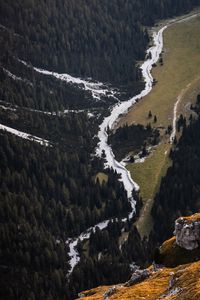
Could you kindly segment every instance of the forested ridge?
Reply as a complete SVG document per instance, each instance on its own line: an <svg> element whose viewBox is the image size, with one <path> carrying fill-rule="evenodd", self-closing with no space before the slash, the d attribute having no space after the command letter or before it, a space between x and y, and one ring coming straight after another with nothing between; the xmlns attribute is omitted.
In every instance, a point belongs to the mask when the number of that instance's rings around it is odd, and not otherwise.
<svg viewBox="0 0 200 300"><path fill-rule="evenodd" d="M158 19L185 13L198 4L200 0L126 0L101 1L61 0L34 0L8 1L1 0L0 5L0 43L1 47L0 66L0 123L50 141L50 146L46 147L20 138L1 130L0 137L0 298L7 299L33 300L38 299L74 299L79 291L101 284L116 283L127 280L130 273L130 265L133 261L144 266L151 257L153 247L146 239L142 240L133 224L133 220L129 220L124 224L119 220L128 215L131 209L123 186L119 183L117 174L110 170L103 170L103 158L96 158L94 154L97 141L96 134L100 123L105 115L109 113L108 108L117 100L107 94L98 101L93 98L91 92L79 86L37 72L31 65L77 76L89 77L111 84L123 92L120 97L124 99L140 90L143 85L136 63L144 58L149 38L146 27L153 24ZM69 249L67 241L69 237L75 237L89 227L109 218L115 218L102 233L96 228L88 241L78 244L80 262L69 277ZM136 193L134 197L137 201L137 213L142 203ZM102 172L108 177L101 183L98 174ZM122 130L123 133L132 135L131 128ZM19 59L26 61L29 66L22 63ZM76 111L63 112L67 109ZM120 242L127 235L127 240Z"/></svg>
<svg viewBox="0 0 200 300"><path fill-rule="evenodd" d="M124 216L130 208L122 187L117 183L116 176L110 172L108 183L101 186L95 179L95 175L98 169L102 169L101 163L96 160L92 164L84 154L71 154L58 148L48 147L42 147L34 143L24 141L11 135L0 134L0 154L1 158L0 167L1 172L0 189L1 203L0 207L1 225L1 239L0 266L2 273L0 294L6 299L32 299L31 294L35 295L36 299L46 297L64 297L65 277L69 269L67 254L68 252L65 242L70 236L75 236L92 225L112 216ZM6 289L4 288L7 277L10 277L11 283ZM30 288L24 290L19 278ZM59 283L51 284L57 275Z"/></svg>
<svg viewBox="0 0 200 300"><path fill-rule="evenodd" d="M109 82L118 85L131 85L132 92L136 91L133 84L134 81L137 87L137 81L140 77L138 70L135 66L136 62L144 59L145 50L149 41L147 31L144 26L150 26L154 24L155 20L168 17L187 12L194 6L198 4L200 0L149 0L135 1L129 0L125 1L121 0L105 1L85 1L80 0L66 1L59 0L55 1L50 0L46 1L33 0L13 1L12 0L6 1L2 0L0 6L0 15L2 25L9 29L9 34L4 42L6 46L6 51L7 55L13 54L18 57L32 63L34 66L43 67L47 69L70 73L71 75L89 77L105 82ZM13 31L15 34L13 38Z"/></svg>

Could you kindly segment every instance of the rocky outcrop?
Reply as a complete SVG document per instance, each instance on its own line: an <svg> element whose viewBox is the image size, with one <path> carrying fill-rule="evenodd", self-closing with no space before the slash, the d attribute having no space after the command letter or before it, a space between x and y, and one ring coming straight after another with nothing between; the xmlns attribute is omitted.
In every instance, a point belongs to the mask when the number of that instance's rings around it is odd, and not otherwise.
<svg viewBox="0 0 200 300"><path fill-rule="evenodd" d="M112 287L100 287L78 294L85 299L95 300L99 299L104 300L114 299L118 300L125 299L138 299L155 300L174 299L181 300L183 299L200 300L200 283L199 279L200 261L200 256L198 247L200 246L200 213L187 217L183 217L176 220L175 227L175 236L164 242L160 249L160 256L163 261L161 266L155 263L147 269L140 270L138 266L134 264L133 273L129 281L123 284L119 284ZM194 251L189 252L180 248Z"/></svg>
<svg viewBox="0 0 200 300"><path fill-rule="evenodd" d="M192 250L198 248L200 245L200 214L196 214L191 217L180 218L176 220L175 225L175 229L174 233L176 238L176 244L179 246L188 250Z"/></svg>
<svg viewBox="0 0 200 300"><path fill-rule="evenodd" d="M117 290L115 286L110 288L103 294L102 300L104 300L108 299L108 297L114 294L114 292L115 294Z"/></svg>
<svg viewBox="0 0 200 300"><path fill-rule="evenodd" d="M132 286L132 285L142 281L143 280L149 277L151 273L148 269L145 269L141 270L137 269L132 275L129 281L124 284L124 286Z"/></svg>

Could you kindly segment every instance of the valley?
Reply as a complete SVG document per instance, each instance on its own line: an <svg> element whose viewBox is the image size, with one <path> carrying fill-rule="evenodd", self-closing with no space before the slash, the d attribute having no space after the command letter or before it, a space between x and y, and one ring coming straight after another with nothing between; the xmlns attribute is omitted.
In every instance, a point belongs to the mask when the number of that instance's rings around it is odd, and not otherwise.
<svg viewBox="0 0 200 300"><path fill-rule="evenodd" d="M146 125L150 123L152 127L159 128L162 139L161 142L150 155L146 158L145 162L128 164L127 168L131 173L132 178L137 182L140 187L140 194L142 197L144 205L141 212L141 216L137 222L137 226L141 236L148 235L152 227L151 208L153 203L152 202L159 187L161 179L165 174L171 163L168 156L170 152L171 146L171 142L175 136L176 121L181 114L188 119L192 111L188 108L195 102L200 89L200 80L199 76L200 70L200 56L199 47L200 43L199 34L200 18L196 16L168 26L164 33L164 44L162 57L163 64L158 63L151 73L156 80L156 84L152 91L140 101L133 106L126 115L121 118L117 126L122 126L125 124L141 124ZM165 135L168 125L174 126L171 135ZM155 124L152 118L147 117L150 110L153 115L157 115L157 121ZM174 113L176 100L177 101L176 110Z"/></svg>
<svg viewBox="0 0 200 300"><path fill-rule="evenodd" d="M135 269L148 267L152 261L156 247L172 234L174 220L181 215L189 215L199 210L199 175L198 151L200 103L199 88L199 9L192 10L198 5L198 0L174 0L172 5L171 0L113 1L52 0L14 2L10 0L2 0L0 4L0 42L1 46L0 67L0 269L0 298L12 300L76 299L79 292L100 285L118 284L127 280ZM179 160L181 156L185 157L183 165ZM166 287L161 274L161 284ZM167 282L170 276L166 273Z"/></svg>

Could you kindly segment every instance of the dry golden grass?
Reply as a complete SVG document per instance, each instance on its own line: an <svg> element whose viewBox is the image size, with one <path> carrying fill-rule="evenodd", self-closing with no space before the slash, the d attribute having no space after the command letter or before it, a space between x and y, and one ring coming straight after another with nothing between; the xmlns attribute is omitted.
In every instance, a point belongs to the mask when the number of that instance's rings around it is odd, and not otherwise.
<svg viewBox="0 0 200 300"><path fill-rule="evenodd" d="M162 293L164 293L168 286L169 280L170 275L169 274L171 270L169 269L164 269L166 270L162 271L162 275L161 277L161 272L159 272L155 274L151 277L144 281L140 283L130 287L125 287L118 285L117 288L117 293L114 294L107 299L111 300L119 300L117 299L124 300L132 299L137 300L142 300L146 299L151 300L157 299ZM104 287L99 287L90 291L89 290L89 294L92 293L93 295L83 298L81 299L88 300L102 300L102 297L104 293L108 290L109 286L108 287L102 286ZM83 293L87 296L88 292L87 291Z"/></svg>
<svg viewBox="0 0 200 300"><path fill-rule="evenodd" d="M187 250L176 245L175 240L176 240L175 237L171 238L171 239L164 242L160 249L160 254L162 263L166 266L169 267L176 267L176 266L184 264L193 262L194 261L200 260L200 248L195 249L191 250Z"/></svg>
<svg viewBox="0 0 200 300"><path fill-rule="evenodd" d="M194 214L190 216L182 217L178 219L182 219L188 222L200 221L200 213L195 213L197 214Z"/></svg>
<svg viewBox="0 0 200 300"><path fill-rule="evenodd" d="M128 287L121 285L116 285L116 292L107 299L112 300L156 300L160 299L171 300L200 300L200 261L192 262L193 263L181 265L175 268L168 268L164 267L157 272L153 272L151 276L141 282ZM86 296L80 299L87 300L102 300L103 294L112 286L103 286L81 293ZM173 239L170 239L165 246L168 251L173 242ZM169 292L175 289L180 291L176 294L170 296ZM172 288L170 288L170 280L174 277L174 283Z"/></svg>
<svg viewBox="0 0 200 300"><path fill-rule="evenodd" d="M184 265L174 268L164 268L159 271L155 273L147 279L140 283L134 285L130 287L124 287L120 285L116 286L117 292L108 298L110 300L156 300L160 299L175 300L200 300L200 276L199 272L200 268L200 261L189 264ZM109 286L103 286L82 293L86 296L80 299L87 300L101 300L104 293L108 290ZM169 286L170 279L172 278L172 274L175 279L173 289L177 288L181 290L175 295L166 297L169 291L170 291Z"/></svg>
<svg viewBox="0 0 200 300"><path fill-rule="evenodd" d="M175 242L176 238L172 236L172 238L164 242L160 248L160 253L164 261L164 266L155 272L153 266L148 267L151 274L147 279L128 287L121 284L115 285L117 291L110 296L109 295L108 300L163 300L161 299L169 300L200 300L200 256L200 248L191 251L178 247ZM111 286L101 286L81 293L83 300L101 300L104 294ZM184 217L184 219L191 221L200 220L200 212L189 217ZM173 264L176 261L174 268L172 265L167 267L165 263L169 264ZM173 295L172 292L175 290L179 291Z"/></svg>

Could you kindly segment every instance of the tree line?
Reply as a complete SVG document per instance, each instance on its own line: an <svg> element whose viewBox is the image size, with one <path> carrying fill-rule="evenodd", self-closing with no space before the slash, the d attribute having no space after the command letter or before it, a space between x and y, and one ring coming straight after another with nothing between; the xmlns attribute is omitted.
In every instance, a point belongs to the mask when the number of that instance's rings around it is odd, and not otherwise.
<svg viewBox="0 0 200 300"><path fill-rule="evenodd" d="M16 56L29 62L36 66L60 72L67 72L75 76L91 77L104 82L109 82L124 89L124 85L128 88L129 92L135 93L138 88L138 82L141 78L141 74L136 66L137 61L143 60L145 55L145 50L149 42L149 38L145 26L152 26L156 20L163 18L171 17L175 15L188 12L194 6L199 4L199 0L161 0L152 0L132 1L114 0L110 2L104 0L100 1L72 0L74 1L50 0L46 1L32 0L15 1L9 0L2 0L0 6L0 14L2 25L6 26L9 30L10 34L7 33L4 39L4 43L7 55L11 52ZM12 33L15 33L14 38Z"/></svg>

